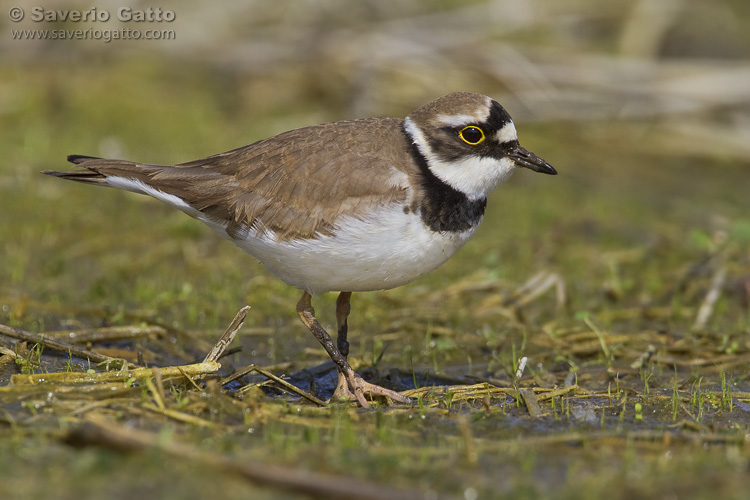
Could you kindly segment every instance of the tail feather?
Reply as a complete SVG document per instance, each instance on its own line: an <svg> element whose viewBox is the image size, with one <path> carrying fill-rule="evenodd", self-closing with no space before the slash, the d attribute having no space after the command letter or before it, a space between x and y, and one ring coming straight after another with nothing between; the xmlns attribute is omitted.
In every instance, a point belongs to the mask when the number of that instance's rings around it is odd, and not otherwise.
<svg viewBox="0 0 750 500"><path fill-rule="evenodd" d="M79 164L84 162L88 160L100 160L103 158L84 155L68 155L67 157L67 161L74 164Z"/></svg>
<svg viewBox="0 0 750 500"><path fill-rule="evenodd" d="M42 171L43 174L57 177L68 180L97 185L108 185L106 179L113 176L121 176L134 179L145 180L149 179L149 173L153 173L154 168L147 168L158 166L143 165L139 165L134 162L125 160L115 160L83 155L70 155L66 158L70 162L83 168L66 172L54 171Z"/></svg>
<svg viewBox="0 0 750 500"><path fill-rule="evenodd" d="M148 195L168 203L196 217L195 211L203 211L208 216L221 221L231 220L235 218L233 200L238 197L236 183L221 173L212 171L200 166L171 166L137 163L132 161L100 158L81 155L70 155L67 160L76 165L76 169L67 172L51 171L41 173L68 180L94 185L111 187Z"/></svg>

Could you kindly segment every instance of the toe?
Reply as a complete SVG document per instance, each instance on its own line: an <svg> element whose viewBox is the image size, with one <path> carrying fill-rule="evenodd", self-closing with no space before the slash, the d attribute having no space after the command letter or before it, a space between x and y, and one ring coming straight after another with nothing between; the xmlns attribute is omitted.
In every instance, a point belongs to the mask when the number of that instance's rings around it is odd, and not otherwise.
<svg viewBox="0 0 750 500"><path fill-rule="evenodd" d="M355 397L362 407L367 408L371 407L365 398L365 395L372 397L377 396L386 397L398 402L405 403L411 403L411 399L397 392L368 382L352 370L344 375L348 384L348 388L353 392Z"/></svg>

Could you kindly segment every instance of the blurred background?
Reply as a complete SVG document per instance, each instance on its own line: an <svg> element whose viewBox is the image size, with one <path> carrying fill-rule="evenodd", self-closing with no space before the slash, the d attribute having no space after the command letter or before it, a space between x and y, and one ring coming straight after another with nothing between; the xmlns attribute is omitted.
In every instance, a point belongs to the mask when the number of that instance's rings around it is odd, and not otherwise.
<svg viewBox="0 0 750 500"><path fill-rule="evenodd" d="M561 498L745 498L747 493L747 422L750 339L750 3L745 0L645 0L619 1L498 0L430 2L418 0L128 1L1 0L0 21L0 323L35 332L115 325L161 325L168 335L100 347L117 358L141 353L149 366L200 359L242 305L253 306L237 341L244 350L222 360L224 373L254 362L284 374L323 363L327 355L296 318L297 291L283 284L250 257L182 213L145 196L64 182L39 173L70 168L65 155L86 154L169 164L193 160L309 124L370 116L403 116L440 95L459 90L485 93L502 103L515 120L521 144L558 168L556 178L521 171L492 194L484 222L472 241L440 269L406 287L353 296L350 325L353 364L400 372L407 383L428 372L462 384L483 381L511 388L519 356L530 357L521 383L534 388L581 387L560 421L552 398L552 417L534 418L514 399L467 403L454 413L445 394L426 418L422 407L371 412L339 411L336 406L294 415L283 397L273 401L202 391L171 391L181 406L190 396L236 409L222 422L225 406L198 406L194 413L221 427L195 429L191 435L200 447L392 484L414 486L435 495L441 488L469 499L507 492L509 498L533 498L536 490ZM98 405L129 425L147 415L137 403L95 402L77 408L55 400L42 386L34 401L4 403L0 496L52 498L189 497L232 491L247 497L245 487L199 465L176 466L157 454L129 458L57 445L61 429ZM638 449L630 437L536 447L559 432L616 432L657 429ZM335 325L333 294L314 302L323 326ZM714 386L733 411L708 398L706 422L700 383ZM71 370L68 359L45 354L45 365L31 370ZM92 12L109 20L64 21L67 11ZM186 430L167 419L144 427ZM484 448L471 459L471 431ZM738 446L723 446L721 431L734 437ZM633 417L633 401L643 401L643 415ZM2 382L18 369L11 359Z"/></svg>
<svg viewBox="0 0 750 500"><path fill-rule="evenodd" d="M182 214L145 197L75 185L39 175L40 170L68 168L64 157L72 153L118 157L153 163L177 163L228 150L289 129L320 122L371 116L403 116L436 97L458 89L486 93L502 103L515 118L522 145L551 162L561 174L554 178L522 172L493 194L486 219L475 240L439 271L404 289L354 299L373 319L408 299L468 278L471 283L492 280L502 290L512 290L543 270L564 281L571 312L595 309L611 299L633 304L652 303L694 262L729 241L739 246L728 279L739 300L747 300L750 138L750 4L741 0L678 0L617 2L533 0L504 0L437 3L409 0L291 2L237 1L218 6L196 1L130 2L131 11L158 9L174 13L173 21L120 22L118 1L97 1L95 8L109 14L107 22L66 22L57 11L91 9L90 3L47 0L37 8L4 1L0 26L0 210L0 300L5 318L36 331L92 310L142 310L191 330L223 325L244 302L253 304L255 326L287 330L306 339L293 314L297 294L264 271L260 265ZM83 40L37 39L26 30L89 30ZM94 39L118 30L159 30L158 39ZM454 315L472 330L484 322L458 311ZM15 23L13 7L22 7L24 18Z"/></svg>

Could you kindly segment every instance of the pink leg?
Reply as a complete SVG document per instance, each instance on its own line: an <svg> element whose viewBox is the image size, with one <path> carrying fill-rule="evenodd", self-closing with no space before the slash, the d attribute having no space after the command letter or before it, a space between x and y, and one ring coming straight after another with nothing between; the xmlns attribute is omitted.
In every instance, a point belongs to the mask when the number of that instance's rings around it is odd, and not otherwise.
<svg viewBox="0 0 750 500"><path fill-rule="evenodd" d="M338 338L336 344L315 318L315 312L311 302L311 294L304 292L297 306L297 311L302 321L323 346L338 368L339 374L337 387L334 394L334 398L348 399L355 398L362 407L366 408L370 406L364 396L380 396L387 397L399 402L410 403L410 399L397 392L367 382L363 379L352 369L347 360L348 350L348 343L346 339L348 327L347 320L350 310L350 302L351 292L342 292L337 299L337 307L336 312L338 327Z"/></svg>

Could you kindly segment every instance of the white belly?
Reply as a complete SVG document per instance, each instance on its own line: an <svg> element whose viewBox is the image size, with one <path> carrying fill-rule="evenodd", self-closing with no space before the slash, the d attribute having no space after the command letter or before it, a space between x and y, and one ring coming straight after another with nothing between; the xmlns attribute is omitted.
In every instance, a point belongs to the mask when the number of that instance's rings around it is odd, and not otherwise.
<svg viewBox="0 0 750 500"><path fill-rule="evenodd" d="M314 239L279 241L271 234L250 233L243 239L234 240L238 246L258 259L272 272L288 284L315 294L331 291L368 291L394 288L410 282L439 267L459 249L473 234L477 227L458 233L443 233L431 231L423 225L419 215L413 213L405 214L401 205L380 208L365 219L343 217L339 220L333 236L320 236Z"/></svg>
<svg viewBox="0 0 750 500"><path fill-rule="evenodd" d="M272 272L288 284L315 294L331 291L368 291L394 288L410 282L437 268L452 256L474 233L477 226L462 232L434 232L424 226L418 213L404 213L402 205L396 204L378 209L365 218L343 217L337 220L334 235L301 240L279 241L273 233L250 230L242 237L230 238L225 230L226 226L211 220L176 196L162 192L134 179L118 177L108 177L108 184L126 190L148 194L174 206L211 227L217 234L234 242L242 249L256 258Z"/></svg>

